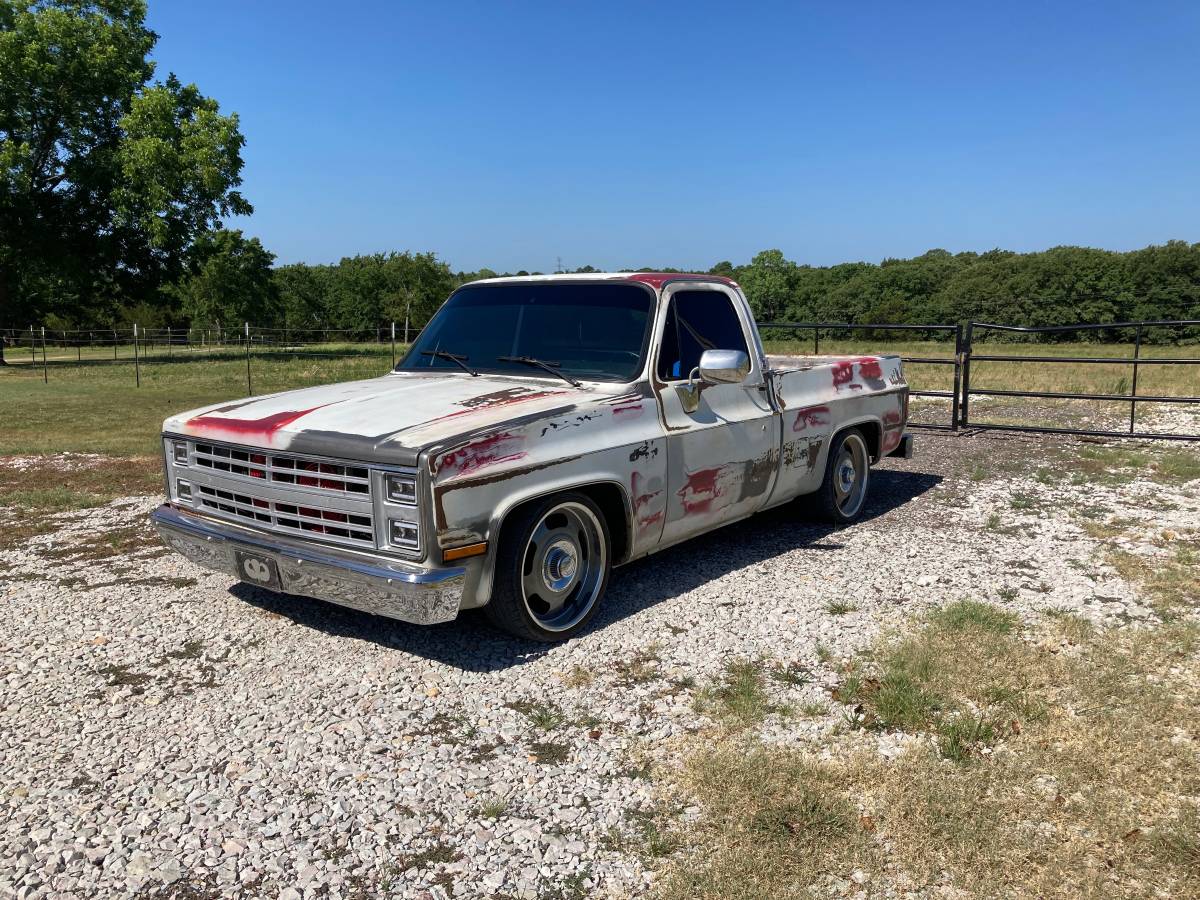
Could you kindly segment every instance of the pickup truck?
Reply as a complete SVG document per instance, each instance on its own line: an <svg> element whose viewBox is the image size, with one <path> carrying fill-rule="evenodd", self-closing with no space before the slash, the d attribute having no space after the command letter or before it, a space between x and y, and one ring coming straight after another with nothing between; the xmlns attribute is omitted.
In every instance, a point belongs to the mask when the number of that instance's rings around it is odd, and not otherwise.
<svg viewBox="0 0 1200 900"><path fill-rule="evenodd" d="M461 610L482 607L494 624L524 639L558 641L580 632L598 609L613 568L798 497L829 523L850 524L864 510L873 462L886 455L911 455L912 439L905 433L909 392L898 356L767 357L748 303L736 282L716 276L667 273L622 273L488 279L465 284L450 296L392 372L378 378L296 390L203 408L167 418L162 435L168 499L151 517L165 542L197 563L269 590L312 597L412 623L452 621Z"/></svg>

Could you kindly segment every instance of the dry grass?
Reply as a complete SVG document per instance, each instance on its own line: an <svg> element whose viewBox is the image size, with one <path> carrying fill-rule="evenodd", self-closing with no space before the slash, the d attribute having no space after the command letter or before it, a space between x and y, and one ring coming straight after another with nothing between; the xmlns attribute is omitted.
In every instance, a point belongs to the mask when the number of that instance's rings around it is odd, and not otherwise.
<svg viewBox="0 0 1200 900"><path fill-rule="evenodd" d="M888 887L925 892L948 886L972 896L1200 896L1198 815L1200 731L1195 713L1200 694L1200 630L1193 623L1095 633L1055 619L1025 631L1008 614L981 604L955 604L905 634L882 641L871 669L852 673L855 716L867 728L902 728L918 735L900 758L888 764L854 738L824 762L805 750L750 748L729 738L692 755L682 776L683 787L705 810L683 854L666 871L661 893L667 897L789 897L848 892L862 882L868 895L884 894Z"/></svg>
<svg viewBox="0 0 1200 900"><path fill-rule="evenodd" d="M160 493L162 489L161 461L156 458L143 457L121 458L42 457L24 462L20 467L10 464L0 465L0 552L18 548L36 536L52 532L61 526L59 514L70 511L98 507L120 497ZM113 549L127 552L148 539L148 534L143 528L138 539L131 542L99 536L74 549L79 552L110 556Z"/></svg>
<svg viewBox="0 0 1200 900"><path fill-rule="evenodd" d="M56 457L46 456L22 466L0 465L0 507L37 514L95 507L125 496L162 493L162 461L157 457L104 458Z"/></svg>

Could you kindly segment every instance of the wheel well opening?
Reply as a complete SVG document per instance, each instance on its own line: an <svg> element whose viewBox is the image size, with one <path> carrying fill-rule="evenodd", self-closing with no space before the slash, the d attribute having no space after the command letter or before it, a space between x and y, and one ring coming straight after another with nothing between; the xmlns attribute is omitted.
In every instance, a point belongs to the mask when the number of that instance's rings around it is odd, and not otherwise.
<svg viewBox="0 0 1200 900"><path fill-rule="evenodd" d="M861 432L867 445L872 462L877 462L880 458L882 435L882 430L878 422L865 421L856 424L845 430L857 430Z"/></svg>
<svg viewBox="0 0 1200 900"><path fill-rule="evenodd" d="M585 495L595 503L605 518L612 543L611 551L614 564L623 562L630 552L628 515L625 500L621 489L614 483L597 483L571 488L557 493L575 492ZM506 514L505 523L509 521L514 512L533 503L539 502L553 495L544 495L520 503Z"/></svg>
<svg viewBox="0 0 1200 900"><path fill-rule="evenodd" d="M579 492L586 495L597 504L605 518L612 542L612 556L614 563L623 562L628 555L629 549L628 516L624 497L621 490L616 484L606 483L599 483L578 488Z"/></svg>

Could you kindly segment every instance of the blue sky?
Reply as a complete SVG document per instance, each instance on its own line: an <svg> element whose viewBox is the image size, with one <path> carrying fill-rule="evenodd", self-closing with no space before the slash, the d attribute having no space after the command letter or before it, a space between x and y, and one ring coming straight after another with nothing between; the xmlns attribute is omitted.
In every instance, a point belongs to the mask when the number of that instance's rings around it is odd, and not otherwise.
<svg viewBox="0 0 1200 900"><path fill-rule="evenodd" d="M345 255L386 250L434 250L455 269L553 270L560 256L565 267L709 266L722 259L745 262L758 250L777 246L790 258L811 265L915 255L930 248L1035 250L1063 243L1125 250L1174 238L1200 241L1200 3L710 3L314 2L263 0L149 0L160 78L172 71L239 115L247 139L243 190L257 212L229 223L261 238L281 262L332 262Z"/></svg>

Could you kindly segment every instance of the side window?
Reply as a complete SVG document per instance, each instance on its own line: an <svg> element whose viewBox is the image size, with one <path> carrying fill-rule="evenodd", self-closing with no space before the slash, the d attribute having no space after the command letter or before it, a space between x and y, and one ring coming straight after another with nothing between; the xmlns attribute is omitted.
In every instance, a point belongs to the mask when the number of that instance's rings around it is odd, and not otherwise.
<svg viewBox="0 0 1200 900"><path fill-rule="evenodd" d="M722 292L705 290L701 291L681 291L674 294L667 314L658 364L658 376L665 381L685 380L699 364L700 357L705 350L716 349L748 350L741 323L729 297Z"/></svg>

